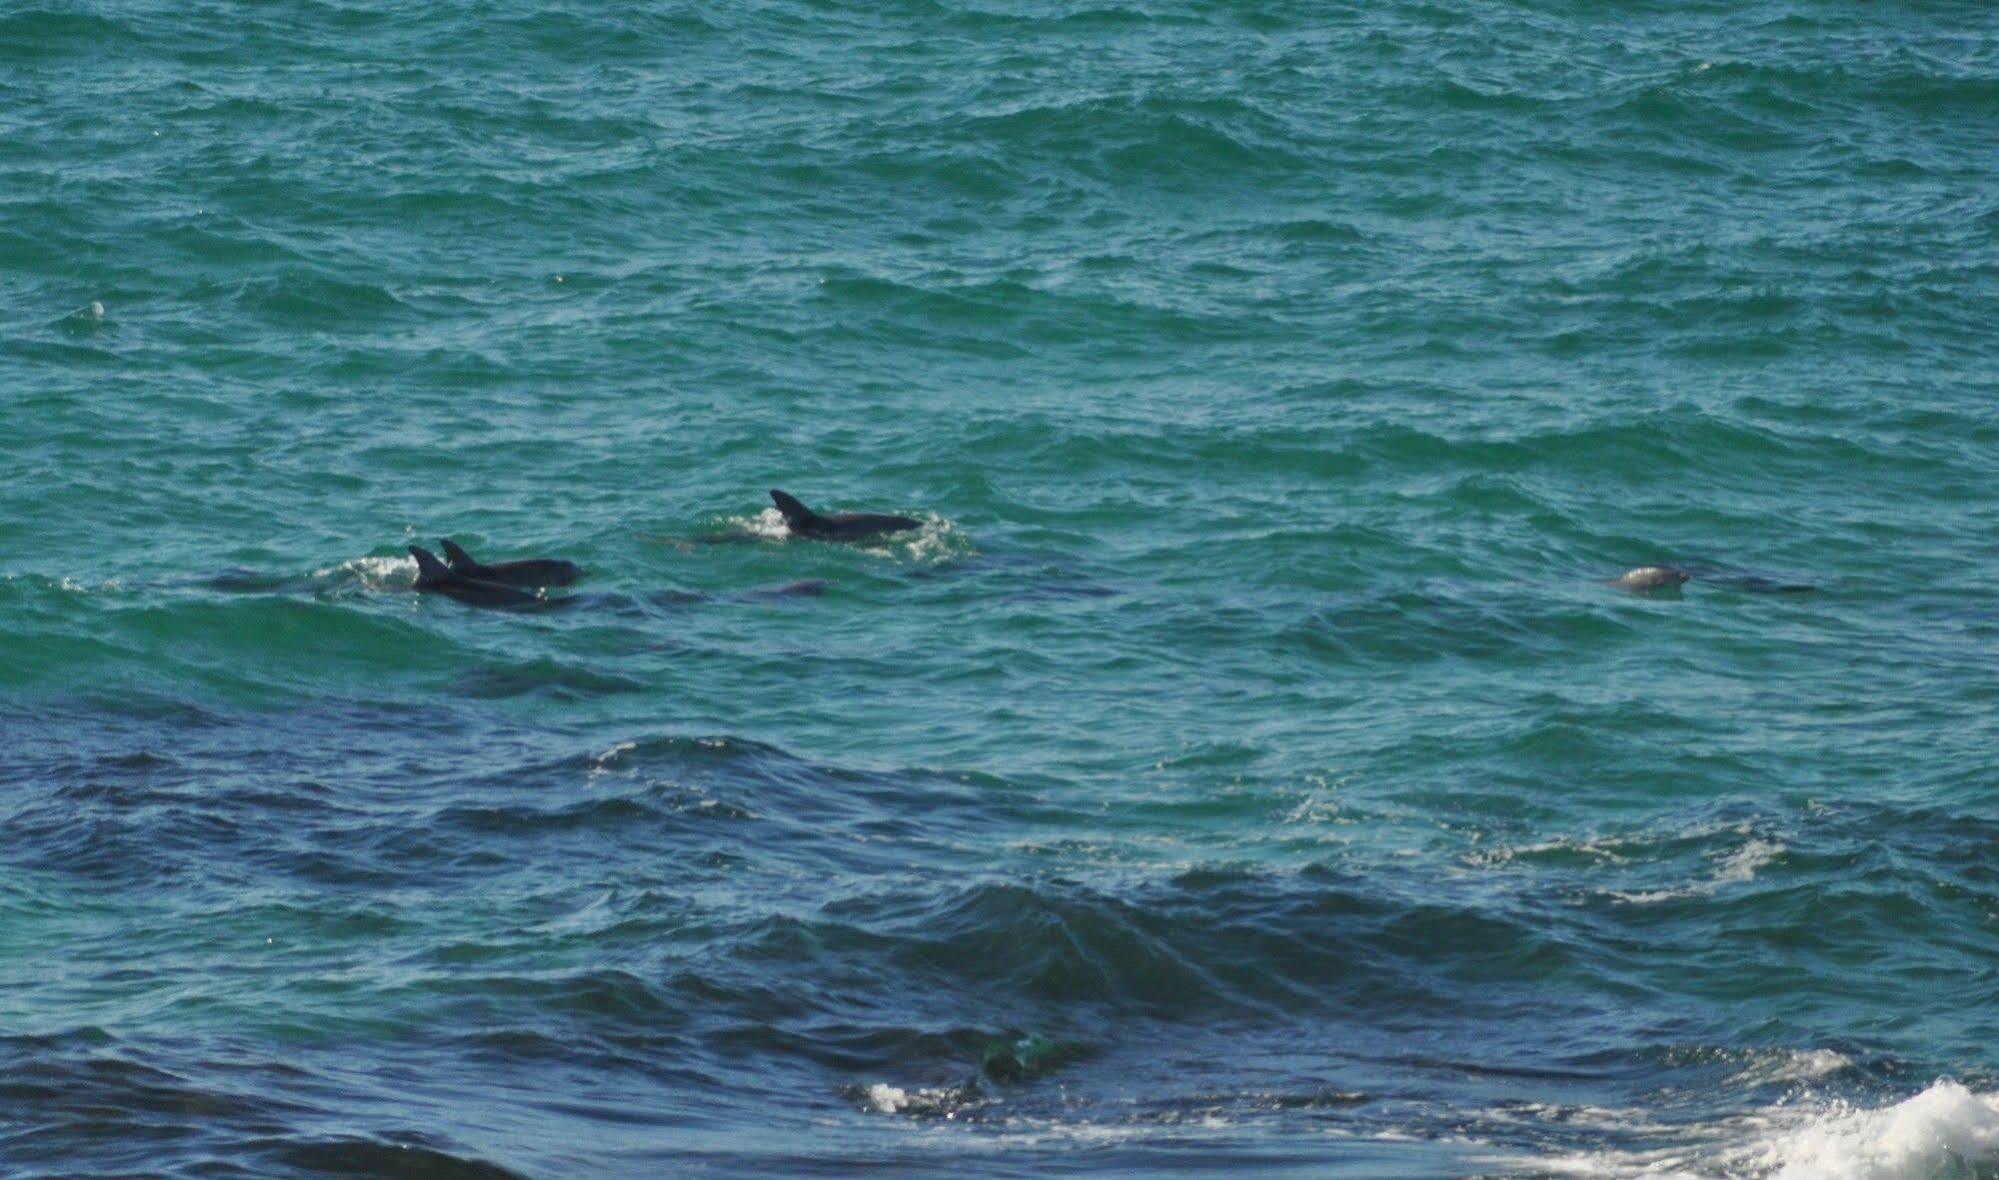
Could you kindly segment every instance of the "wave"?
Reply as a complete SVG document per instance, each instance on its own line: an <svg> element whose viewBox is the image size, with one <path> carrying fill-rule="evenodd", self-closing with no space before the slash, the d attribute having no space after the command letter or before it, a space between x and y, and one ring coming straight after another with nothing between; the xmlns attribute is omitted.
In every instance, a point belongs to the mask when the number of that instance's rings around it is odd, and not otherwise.
<svg viewBox="0 0 1999 1180"><path fill-rule="evenodd" d="M425 1142L430 1136L408 1134L380 1140L354 1137L327 1139L304 1137L254 1140L244 1145L246 1155L272 1165L328 1176L422 1177L443 1180L522 1180L523 1174L470 1154L443 1149Z"/></svg>
<svg viewBox="0 0 1999 1180"><path fill-rule="evenodd" d="M1611 890L1609 894L1619 900L1635 904L1650 904L1673 899L1709 896L1728 885L1749 883L1755 879L1758 871L1776 862L1787 849L1780 841L1752 838L1739 848L1719 859L1711 875L1692 883L1660 889L1636 891Z"/></svg>
<svg viewBox="0 0 1999 1180"><path fill-rule="evenodd" d="M646 692L650 686L643 680L544 657L534 660L487 664L450 673L448 682L454 691L484 699L503 699L531 695L545 696L559 700L579 700L608 695Z"/></svg>
<svg viewBox="0 0 1999 1180"><path fill-rule="evenodd" d="M36 65L70 56L97 56L113 46L131 46L140 39L130 23L98 12L76 10L67 6L27 7L0 16L0 60L25 65Z"/></svg>
<svg viewBox="0 0 1999 1180"><path fill-rule="evenodd" d="M1507 987L1536 984L1570 966L1567 948L1546 933L1484 908L1405 899L1377 886L1331 884L1313 875L1187 873L1167 881L1135 882L1120 889L1053 882L988 882L955 889L877 892L826 904L814 917L766 919L740 928L734 954L764 963L792 959L803 945L825 984L936 998L938 1016L966 1004L1028 1024L1052 1010L1166 1020L1227 1013L1246 1018L1307 1011L1363 1012L1384 1005L1405 1015L1508 1003ZM922 1013L933 1001L917 998L909 1010Z"/></svg>
<svg viewBox="0 0 1999 1180"><path fill-rule="evenodd" d="M1864 1107L1843 1101L1791 1103L1719 1122L1671 1131L1674 1146L1644 1150L1562 1154L1536 1159L1511 1158L1509 1173L1603 1178L1671 1177L1677 1180L1986 1180L1999 1175L1999 1093L1976 1092L1959 1082L1942 1078L1918 1094L1884 1106Z"/></svg>
<svg viewBox="0 0 1999 1180"><path fill-rule="evenodd" d="M16 1122L0 1154L17 1161L58 1159L65 1174L98 1173L173 1175L233 1173L249 1165L265 1175L276 1169L310 1174L451 1177L467 1180L507 1180L518 1175L458 1146L448 1136L409 1131L328 1139L313 1129L320 1114L298 1096L308 1076L303 1070L274 1061L207 1061L201 1070L152 1064L149 1053L98 1028L86 1027L41 1037L0 1037L0 1062L7 1072L0 1093ZM174 1144L171 1172L162 1172L161 1143Z"/></svg>
<svg viewBox="0 0 1999 1180"><path fill-rule="evenodd" d="M1038 96L938 120L926 128L946 142L986 144L1007 159L1027 154L1059 161L1088 175L1134 180L1145 176L1200 182L1218 175L1233 176L1262 169L1279 172L1305 165L1289 128L1252 99L1230 95L1190 97L1146 93L1085 95L1050 104Z"/></svg>

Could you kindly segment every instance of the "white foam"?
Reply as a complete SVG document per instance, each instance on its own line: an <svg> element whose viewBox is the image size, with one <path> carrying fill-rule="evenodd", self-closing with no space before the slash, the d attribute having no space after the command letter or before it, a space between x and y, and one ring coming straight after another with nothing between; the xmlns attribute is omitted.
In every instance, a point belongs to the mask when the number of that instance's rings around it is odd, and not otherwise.
<svg viewBox="0 0 1999 1180"><path fill-rule="evenodd" d="M1914 1097L1880 1110L1833 1109L1808 1125L1779 1136L1760 1152L1773 1180L1913 1180L1968 1173L1978 1165L1999 1160L1999 1095L1981 1095L1954 1081L1940 1081Z"/></svg>
<svg viewBox="0 0 1999 1180"><path fill-rule="evenodd" d="M1715 885L1746 882L1754 879L1757 870L1769 864L1786 850L1782 843L1760 839L1752 839L1735 853L1725 859L1713 880Z"/></svg>
<svg viewBox="0 0 1999 1180"><path fill-rule="evenodd" d="M1814 1050L1787 1050L1757 1053L1752 1061L1735 1076L1738 1081L1753 1083L1774 1083L1815 1081L1850 1068L1854 1064L1851 1058L1834 1050L1818 1049Z"/></svg>
<svg viewBox="0 0 1999 1180"><path fill-rule="evenodd" d="M925 520L919 529L912 534L904 534L907 539L902 544L909 556L922 561L932 561L951 556L959 550L956 535L956 526L948 520L933 517Z"/></svg>
<svg viewBox="0 0 1999 1180"><path fill-rule="evenodd" d="M1807 1051L1796 1051L1788 1055L1785 1068L1780 1076L1787 1080L1815 1080L1850 1068L1855 1064L1850 1057L1832 1050L1811 1050Z"/></svg>
<svg viewBox="0 0 1999 1180"><path fill-rule="evenodd" d="M592 756L590 776L594 777L607 771L625 754L635 749L638 745L634 740L618 743L598 754Z"/></svg>
<svg viewBox="0 0 1999 1180"><path fill-rule="evenodd" d="M790 531L781 512L774 507L767 507L754 517L731 518L731 522L754 536L775 539L782 539L790 536Z"/></svg>
<svg viewBox="0 0 1999 1180"><path fill-rule="evenodd" d="M862 1088L859 1093L871 1111L886 1114L905 1114L918 1117L939 1116L945 1122L956 1121L960 1112L969 1105L985 1105L968 1098L966 1091L960 1089L934 1088L906 1089L884 1083L874 1083Z"/></svg>
<svg viewBox="0 0 1999 1180"><path fill-rule="evenodd" d="M1611 890L1609 895L1630 904L1652 904L1670 899L1712 895L1725 885L1746 883L1755 879L1757 871L1771 863L1786 851L1786 846L1779 841L1751 838L1741 848L1721 859L1715 872L1705 879L1666 889L1634 892Z"/></svg>
<svg viewBox="0 0 1999 1180"><path fill-rule="evenodd" d="M1600 863L1617 864L1628 862L1631 858L1624 850L1632 841L1624 838L1585 838L1558 837L1530 844L1498 848L1466 854L1465 862L1478 867L1499 867L1521 858L1536 858L1555 853L1580 854Z"/></svg>
<svg viewBox="0 0 1999 1180"><path fill-rule="evenodd" d="M1942 1079L1917 1095L1886 1107L1859 1110L1843 1102L1815 1108L1786 1105L1702 1129L1703 1141L1654 1150L1584 1153L1542 1159L1508 1159L1502 1163L1537 1173L1621 1180L1916 1180L1951 1180L1985 1174L1999 1158L1999 1094L1978 1094L1957 1082Z"/></svg>
<svg viewBox="0 0 1999 1180"><path fill-rule="evenodd" d="M413 582L417 564L412 556L371 556L347 560L336 565L315 570L312 576L317 580L343 575L357 575L365 584L374 585L392 582Z"/></svg>
<svg viewBox="0 0 1999 1180"><path fill-rule="evenodd" d="M1603 1107L1546 1102L1528 1102L1509 1108L1484 1112L1487 1118L1495 1120L1552 1123L1558 1122L1569 1127L1596 1127L1624 1132L1665 1133L1671 1128L1656 1120L1651 1112L1635 1107Z"/></svg>
<svg viewBox="0 0 1999 1180"><path fill-rule="evenodd" d="M956 555L967 547L961 542L955 525L948 520L935 516L923 518L917 529L886 535L867 544L857 546L857 551L892 557L898 554L921 561L932 561ZM728 524L754 537L773 540L788 539L793 535L780 512L774 507L767 507L754 517L725 517Z"/></svg>

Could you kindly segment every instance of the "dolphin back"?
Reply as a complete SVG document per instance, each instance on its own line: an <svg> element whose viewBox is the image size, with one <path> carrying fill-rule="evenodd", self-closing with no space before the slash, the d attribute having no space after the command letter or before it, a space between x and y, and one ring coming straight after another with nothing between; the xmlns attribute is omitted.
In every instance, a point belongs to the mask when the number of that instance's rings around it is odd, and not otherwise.
<svg viewBox="0 0 1999 1180"><path fill-rule="evenodd" d="M771 489L769 494L773 502L783 516L789 527L796 529L802 526L808 526L817 519L816 514L796 498L778 489Z"/></svg>
<svg viewBox="0 0 1999 1180"><path fill-rule="evenodd" d="M440 546L443 551L445 560L451 570L465 576L475 576L480 567L478 562L464 549L448 538L440 538Z"/></svg>
<svg viewBox="0 0 1999 1180"><path fill-rule="evenodd" d="M823 521L854 533L895 532L920 528L922 522L912 518L898 515L873 513L851 513L819 518Z"/></svg>
<svg viewBox="0 0 1999 1180"><path fill-rule="evenodd" d="M871 513L846 513L820 514L808 508L794 497L780 490L772 489L770 495L793 534L820 539L840 541L864 540L883 533L904 531L921 527L921 522L908 517Z"/></svg>
<svg viewBox="0 0 1999 1180"><path fill-rule="evenodd" d="M421 588L445 584L453 580L454 574L437 556L428 550L416 545L411 545L407 548L416 561L418 569L418 574L415 585Z"/></svg>
<svg viewBox="0 0 1999 1180"><path fill-rule="evenodd" d="M486 564L479 562L463 549L448 539L441 539L440 544L444 548L450 571L459 577L518 587L534 587L568 585L582 576L582 569L571 561L548 558L535 558Z"/></svg>

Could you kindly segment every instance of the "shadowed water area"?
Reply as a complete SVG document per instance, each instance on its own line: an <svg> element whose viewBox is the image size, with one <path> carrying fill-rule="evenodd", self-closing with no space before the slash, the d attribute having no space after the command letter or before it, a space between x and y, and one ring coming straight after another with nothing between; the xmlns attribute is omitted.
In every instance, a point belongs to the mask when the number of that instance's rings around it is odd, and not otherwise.
<svg viewBox="0 0 1999 1180"><path fill-rule="evenodd" d="M1322 1177L1999 1178L1999 15L1986 3L1218 3L348 4L26 0L0 7L0 1163L7 1176L602 1176L1250 1172ZM444 536L488 561L560 556L588 571L544 605L489 611L412 589L410 546ZM855 547L788 536L769 487L825 510L910 514L922 527ZM1692 571L1685 586L1634 595L1605 581L1652 563Z"/></svg>

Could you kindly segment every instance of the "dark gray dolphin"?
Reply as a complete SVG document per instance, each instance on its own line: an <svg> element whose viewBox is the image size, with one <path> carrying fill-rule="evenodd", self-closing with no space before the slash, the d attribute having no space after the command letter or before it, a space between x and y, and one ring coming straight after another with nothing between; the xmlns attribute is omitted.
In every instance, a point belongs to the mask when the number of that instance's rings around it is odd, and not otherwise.
<svg viewBox="0 0 1999 1180"><path fill-rule="evenodd" d="M743 601L775 601L798 598L817 597L823 594L832 583L822 579L810 579L777 586L754 589L738 593L734 597Z"/></svg>
<svg viewBox="0 0 1999 1180"><path fill-rule="evenodd" d="M511 586L537 587L567 585L580 577L583 571L575 564L565 560L545 558L524 559L483 565L450 539L441 539L440 544L451 572L462 577Z"/></svg>
<svg viewBox="0 0 1999 1180"><path fill-rule="evenodd" d="M911 530L921 527L921 521L897 515L863 513L817 514L791 495L772 488L770 495L792 534L816 539L842 541L859 540L889 533Z"/></svg>
<svg viewBox="0 0 1999 1180"><path fill-rule="evenodd" d="M1688 565L1687 569L1690 575L1705 583L1711 583L1742 592L1754 594L1798 594L1815 592L1817 585L1787 580L1745 571L1705 565Z"/></svg>
<svg viewBox="0 0 1999 1180"><path fill-rule="evenodd" d="M500 583L465 577L454 572L432 553L422 547L411 545L409 551L418 563L418 576L413 587L420 592L438 593L472 605L489 606L518 606L537 605L546 601L536 594Z"/></svg>

